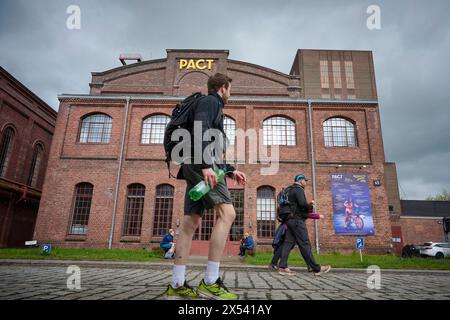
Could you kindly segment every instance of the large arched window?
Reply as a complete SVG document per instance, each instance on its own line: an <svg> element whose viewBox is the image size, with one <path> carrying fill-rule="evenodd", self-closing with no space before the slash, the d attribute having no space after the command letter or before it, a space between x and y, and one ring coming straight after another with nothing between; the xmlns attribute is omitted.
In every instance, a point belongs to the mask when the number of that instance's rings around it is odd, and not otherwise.
<svg viewBox="0 0 450 320"><path fill-rule="evenodd" d="M296 144L296 136L295 123L291 120L285 117L276 116L266 119L263 123L263 131L264 145L283 145L292 146Z"/></svg>
<svg viewBox="0 0 450 320"><path fill-rule="evenodd" d="M43 148L41 144L36 144L33 152L33 156L30 170L28 179L27 184L33 187L35 187L37 182L37 179L39 174L43 152Z"/></svg>
<svg viewBox="0 0 450 320"><path fill-rule="evenodd" d="M93 114L83 118L81 122L79 137L79 143L101 143L106 144L110 142L110 138L112 125L112 118L105 114Z"/></svg>
<svg viewBox="0 0 450 320"><path fill-rule="evenodd" d="M0 176L5 176L7 171L10 158L11 154L14 136L14 130L10 127L6 127L3 132L2 135L0 145Z"/></svg>
<svg viewBox="0 0 450 320"><path fill-rule="evenodd" d="M73 197L73 208L72 217L70 225L69 234L76 235L86 235L88 231L88 225L90 213L92 197L93 193L93 185L89 183L80 183L75 186L75 191Z"/></svg>
<svg viewBox="0 0 450 320"><path fill-rule="evenodd" d="M127 194L126 209L123 230L123 236L140 236L141 234L142 223L144 203L145 193L145 186L141 184L132 184L127 187Z"/></svg>
<svg viewBox="0 0 450 320"><path fill-rule="evenodd" d="M225 116L224 119L224 130L230 144L230 145L234 145L235 144L236 126L236 122L232 118Z"/></svg>
<svg viewBox="0 0 450 320"><path fill-rule="evenodd" d="M173 206L174 188L170 185L165 184L157 186L156 190L156 194L154 214L153 232L153 236L162 236L167 233L168 229L170 229L172 225Z"/></svg>
<svg viewBox="0 0 450 320"><path fill-rule="evenodd" d="M230 194L233 206L235 210L236 217L231 227L229 237L229 241L239 241L241 240L245 230L244 229L244 189L230 189Z"/></svg>
<svg viewBox="0 0 450 320"><path fill-rule="evenodd" d="M272 238L274 234L275 228L275 189L269 186L265 186L257 189L257 230L258 238Z"/></svg>
<svg viewBox="0 0 450 320"><path fill-rule="evenodd" d="M167 125L170 120L170 117L163 115L156 115L145 118L143 122L141 138L141 144L162 144L164 139L164 132Z"/></svg>
<svg viewBox="0 0 450 320"><path fill-rule="evenodd" d="M343 118L335 117L327 120L323 123L324 137L325 146L330 147L357 147L357 141L355 131L355 124L348 120Z"/></svg>

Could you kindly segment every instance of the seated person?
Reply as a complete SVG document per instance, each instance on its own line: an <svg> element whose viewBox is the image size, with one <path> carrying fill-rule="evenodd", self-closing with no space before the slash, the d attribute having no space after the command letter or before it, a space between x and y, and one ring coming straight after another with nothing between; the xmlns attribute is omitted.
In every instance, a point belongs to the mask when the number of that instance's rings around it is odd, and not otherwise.
<svg viewBox="0 0 450 320"><path fill-rule="evenodd" d="M239 256L244 257L245 255L245 251L248 250L253 250L254 248L254 241L252 236L247 232L244 235L242 240L241 241L240 251Z"/></svg>
<svg viewBox="0 0 450 320"><path fill-rule="evenodd" d="M168 233L160 240L160 247L164 249L165 254L166 253L169 251L174 249L174 233L173 229L169 229Z"/></svg>

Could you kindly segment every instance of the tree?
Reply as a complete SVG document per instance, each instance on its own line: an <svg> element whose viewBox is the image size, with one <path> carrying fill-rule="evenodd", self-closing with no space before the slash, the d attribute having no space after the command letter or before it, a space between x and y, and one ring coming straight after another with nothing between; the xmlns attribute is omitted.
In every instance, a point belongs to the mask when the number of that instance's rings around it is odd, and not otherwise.
<svg viewBox="0 0 450 320"><path fill-rule="evenodd" d="M441 201L450 201L450 193L445 189L443 189L442 193L434 196L430 196L426 198L426 200Z"/></svg>

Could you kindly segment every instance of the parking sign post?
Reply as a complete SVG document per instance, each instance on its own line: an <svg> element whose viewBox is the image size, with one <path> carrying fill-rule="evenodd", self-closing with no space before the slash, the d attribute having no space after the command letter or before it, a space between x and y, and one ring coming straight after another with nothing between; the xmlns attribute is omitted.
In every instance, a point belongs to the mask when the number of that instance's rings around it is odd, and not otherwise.
<svg viewBox="0 0 450 320"><path fill-rule="evenodd" d="M363 262L362 255L362 251L364 248L364 238L356 238L356 249L358 249L360 254L360 258L361 262Z"/></svg>

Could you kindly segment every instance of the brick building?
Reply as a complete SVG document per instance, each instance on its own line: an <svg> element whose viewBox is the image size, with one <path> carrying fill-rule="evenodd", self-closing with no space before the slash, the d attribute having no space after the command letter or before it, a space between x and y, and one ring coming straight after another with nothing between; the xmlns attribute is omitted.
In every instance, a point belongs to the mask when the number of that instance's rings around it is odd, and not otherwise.
<svg viewBox="0 0 450 320"><path fill-rule="evenodd" d="M409 200L401 200L399 192L396 168L395 163L386 163L385 168L385 183L387 192L392 232L392 237L394 249L396 254L401 255L403 247L408 244L422 244L426 242L449 242L448 228L444 228L445 218L450 220L450 201Z"/></svg>
<svg viewBox="0 0 450 320"><path fill-rule="evenodd" d="M164 127L175 103L195 91L205 92L207 77L216 72L227 73L232 79L232 97L224 108L226 133L233 135L236 129L262 129L264 145L280 145L279 172L271 176L261 176L260 169L268 166L261 154L250 164L249 155L254 153L247 141L245 158L236 160L239 169L247 174L248 182L245 187L235 185L232 180L228 182L237 213L237 217L224 253L235 255L243 230L252 232L259 247L269 245L275 228L275 195L284 187L292 183L294 175L301 172L311 177L314 157L317 211L326 216L319 223L308 222L313 246L318 235L320 250L354 250L355 237L334 235L330 175L334 173L364 173L368 175L375 230L375 235L366 238L366 246L369 251L384 252L390 247L391 231L386 190L384 183L385 161L372 55L369 51L298 50L289 74L245 62L229 59L227 50L167 50L167 58L134 63L103 72L93 72L89 95L64 94L59 96L60 105L56 127L35 235L39 241L63 246L84 247L142 247L157 246L160 238L169 227L177 228L182 215L185 183L168 177L162 143ZM207 212L193 242L193 254L205 254L214 216L213 212ZM306 197L313 199L311 179Z"/></svg>
<svg viewBox="0 0 450 320"><path fill-rule="evenodd" d="M24 241L32 239L39 205L52 138L57 116L57 112L45 103L5 70L0 67L0 247L13 246L24 246Z"/></svg>

